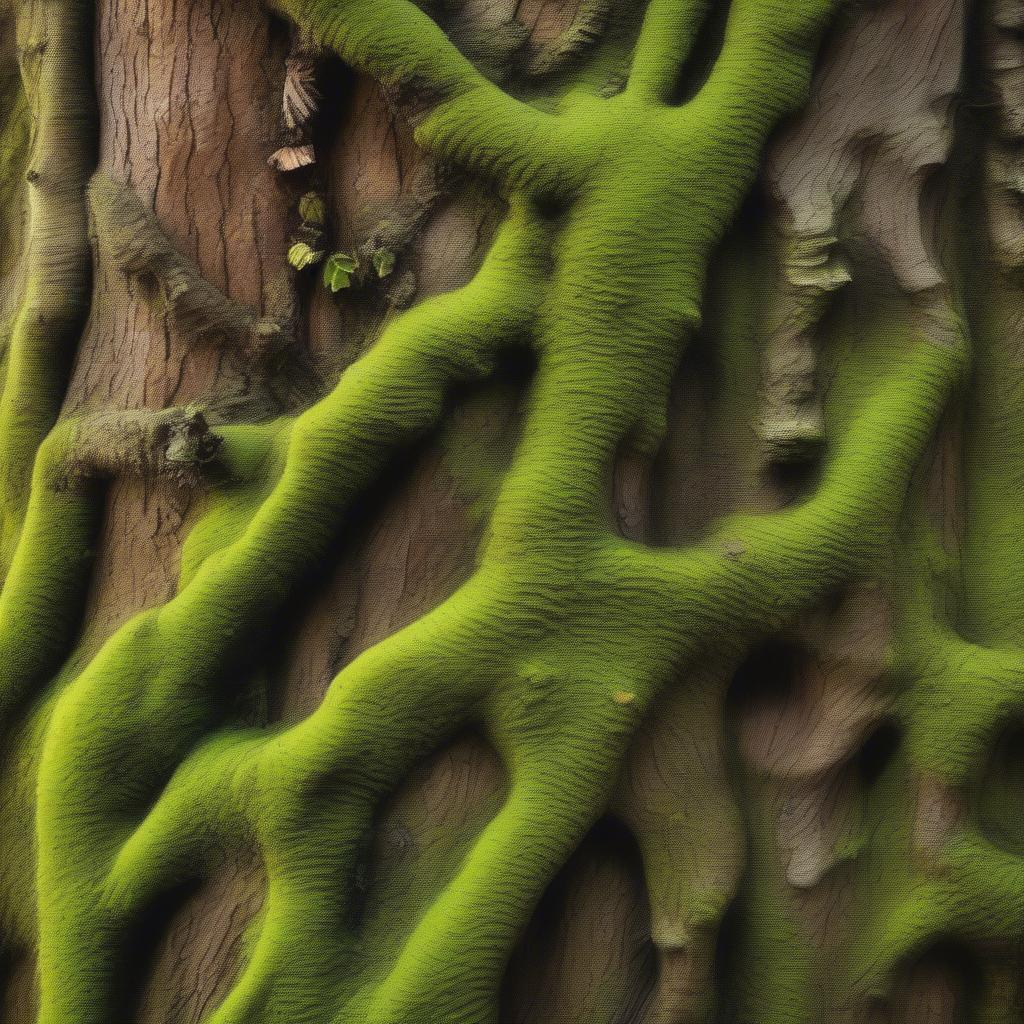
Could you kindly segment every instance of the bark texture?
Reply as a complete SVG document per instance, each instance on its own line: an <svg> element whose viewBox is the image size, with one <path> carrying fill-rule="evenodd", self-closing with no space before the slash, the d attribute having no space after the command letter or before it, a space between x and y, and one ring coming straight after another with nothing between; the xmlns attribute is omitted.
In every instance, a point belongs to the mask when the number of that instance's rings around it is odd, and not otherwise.
<svg viewBox="0 0 1024 1024"><path fill-rule="evenodd" d="M1019 1020L1024 929L1024 502L1024 0L275 0L269 5L218 0L3 0L0 18L0 1019L18 1024L944 1024Z"/></svg>

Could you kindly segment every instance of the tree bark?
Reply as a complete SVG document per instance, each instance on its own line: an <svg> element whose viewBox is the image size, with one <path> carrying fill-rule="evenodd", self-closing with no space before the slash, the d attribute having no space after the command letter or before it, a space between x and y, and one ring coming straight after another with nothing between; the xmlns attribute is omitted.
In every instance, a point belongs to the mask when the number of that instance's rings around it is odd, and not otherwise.
<svg viewBox="0 0 1024 1024"><path fill-rule="evenodd" d="M1014 0L278 0L268 5L201 0L10 0L0 20L0 1019L18 1024L747 1024L944 1024L1019 1020L1024 923L1024 603L1023 576L1024 332L1024 2Z"/></svg>

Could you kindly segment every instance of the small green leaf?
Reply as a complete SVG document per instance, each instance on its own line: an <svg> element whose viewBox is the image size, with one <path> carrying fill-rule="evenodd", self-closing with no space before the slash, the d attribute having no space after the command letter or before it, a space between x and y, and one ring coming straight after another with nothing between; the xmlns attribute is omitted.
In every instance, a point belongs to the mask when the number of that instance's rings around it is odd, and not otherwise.
<svg viewBox="0 0 1024 1024"><path fill-rule="evenodd" d="M396 259L395 253L387 249L380 249L373 254L373 265L378 277L382 279L388 277L394 270Z"/></svg>
<svg viewBox="0 0 1024 1024"><path fill-rule="evenodd" d="M307 223L320 226L326 222L326 207L323 199L316 191L310 191L303 195L299 202L299 213L302 220Z"/></svg>
<svg viewBox="0 0 1024 1024"><path fill-rule="evenodd" d="M305 242L297 242L290 247L288 254L288 261L291 266L300 271L320 261L323 257L323 252L315 250Z"/></svg>
<svg viewBox="0 0 1024 1024"><path fill-rule="evenodd" d="M351 286L351 276L358 266L358 261L350 255L342 252L334 252L327 260L324 267L323 278L325 286L334 293Z"/></svg>

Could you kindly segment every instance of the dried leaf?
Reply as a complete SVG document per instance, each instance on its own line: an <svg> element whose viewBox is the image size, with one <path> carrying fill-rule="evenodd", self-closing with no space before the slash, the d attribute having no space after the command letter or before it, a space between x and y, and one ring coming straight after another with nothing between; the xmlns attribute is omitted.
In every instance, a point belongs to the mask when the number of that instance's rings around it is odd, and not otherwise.
<svg viewBox="0 0 1024 1024"><path fill-rule="evenodd" d="M268 163L278 171L287 172L295 170L314 163L316 158L313 145L303 145L301 146L285 146L274 152L268 159Z"/></svg>
<svg viewBox="0 0 1024 1024"><path fill-rule="evenodd" d="M282 113L285 126L290 129L302 128L307 126L319 108L320 94L316 84L316 62L310 55L297 55L289 58L286 63L286 76L283 93Z"/></svg>

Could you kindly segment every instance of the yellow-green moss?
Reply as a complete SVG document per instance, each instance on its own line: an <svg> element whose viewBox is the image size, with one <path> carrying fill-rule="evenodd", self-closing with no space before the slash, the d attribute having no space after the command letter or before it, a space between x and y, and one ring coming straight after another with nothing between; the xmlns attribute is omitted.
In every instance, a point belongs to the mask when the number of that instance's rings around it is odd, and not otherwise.
<svg viewBox="0 0 1024 1024"><path fill-rule="evenodd" d="M360 70L421 92L431 108L415 130L420 145L495 184L509 202L508 217L475 281L397 318L329 396L294 420L224 430L227 480L188 541L178 596L128 622L73 678L61 677L38 768L38 889L42 1024L109 1024L127 1012L118 1000L132 927L170 886L201 873L223 844L257 844L267 872L267 897L236 987L209 1018L212 1024L492 1022L504 965L543 890L607 806L627 746L660 691L712 642L738 654L751 637L779 627L804 606L877 563L903 505L911 473L966 365L963 344L937 344L896 314L865 325L830 396L832 444L816 492L779 513L732 515L700 544L661 551L617 538L609 521L612 464L626 446L653 455L663 435L670 386L699 317L708 262L754 179L769 132L804 100L820 37L837 5L829 0L732 0L722 53L696 98L679 107L668 103L703 5L651 3L625 91L606 100L581 87L544 112L508 96L480 76L422 11L403 0L296 0L279 5L308 32ZM315 713L288 729L240 729L224 723L224 696L265 634L343 532L349 506L380 471L390 451L436 425L452 382L488 377L502 348L529 345L537 362L517 452L498 489L477 571L447 602L346 666ZM2 707L15 709L72 637L99 497L55 489L51 470L66 437L59 428L41 448L26 514L24 472L54 415L60 379L46 360L69 339L82 309L81 209L73 205L71 255L52 254L52 194L41 188L33 204L33 230L41 233L0 411L0 454L5 466L5 542L14 552L0 607ZM484 726L508 768L509 793L449 876L438 870L436 899L402 916L403 943L351 928L355 871L377 806L416 761L469 721ZM806 1020L810 1009L789 990L801 980L771 962L790 939L791 922L772 898L754 940L771 997L761 1020ZM45 175L60 131L86 130L82 97L63 125L53 103L72 86L55 78L39 101L56 121L40 134ZM987 907L972 837L953 856L968 899ZM904 937L925 926L919 900L891 918ZM37 332L39 303L59 300L57 337ZM58 3L54 33L81 29L82 8ZM989 856L1007 898L1018 899L1014 879ZM364 971L376 952L385 955L386 970Z"/></svg>

